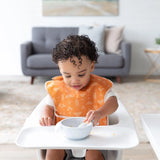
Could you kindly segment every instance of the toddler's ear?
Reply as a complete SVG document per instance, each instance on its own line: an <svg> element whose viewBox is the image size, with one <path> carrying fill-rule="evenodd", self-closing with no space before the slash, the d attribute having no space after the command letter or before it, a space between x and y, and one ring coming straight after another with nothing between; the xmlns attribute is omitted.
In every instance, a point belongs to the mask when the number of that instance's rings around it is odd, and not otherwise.
<svg viewBox="0 0 160 160"><path fill-rule="evenodd" d="M95 67L95 63L94 60L91 64L91 71L92 73Z"/></svg>

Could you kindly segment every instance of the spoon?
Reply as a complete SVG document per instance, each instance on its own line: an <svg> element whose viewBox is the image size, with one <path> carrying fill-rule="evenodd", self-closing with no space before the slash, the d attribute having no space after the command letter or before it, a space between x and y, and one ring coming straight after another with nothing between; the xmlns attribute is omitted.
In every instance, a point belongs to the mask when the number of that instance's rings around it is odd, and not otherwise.
<svg viewBox="0 0 160 160"><path fill-rule="evenodd" d="M82 123L77 126L79 127L84 127L89 124L88 122L82 122ZM92 124L92 126L94 121L95 120L91 120L90 124L91 122Z"/></svg>
<svg viewBox="0 0 160 160"><path fill-rule="evenodd" d="M83 122L77 126L80 128L86 126L88 123L87 122Z"/></svg>

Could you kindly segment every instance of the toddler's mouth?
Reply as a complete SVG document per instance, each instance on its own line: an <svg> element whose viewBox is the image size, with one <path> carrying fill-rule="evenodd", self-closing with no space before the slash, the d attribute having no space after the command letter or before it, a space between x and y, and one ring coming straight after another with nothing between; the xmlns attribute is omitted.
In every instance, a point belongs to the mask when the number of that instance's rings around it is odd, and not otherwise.
<svg viewBox="0 0 160 160"><path fill-rule="evenodd" d="M81 89L81 85L72 85L72 89L73 88L77 90Z"/></svg>

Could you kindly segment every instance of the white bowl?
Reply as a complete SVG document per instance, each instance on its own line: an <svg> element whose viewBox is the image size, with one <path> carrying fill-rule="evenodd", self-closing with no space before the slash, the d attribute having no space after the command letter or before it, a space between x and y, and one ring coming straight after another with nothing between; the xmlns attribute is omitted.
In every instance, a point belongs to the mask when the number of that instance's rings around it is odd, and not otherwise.
<svg viewBox="0 0 160 160"><path fill-rule="evenodd" d="M93 123L91 122L87 124L82 127L78 127L82 122L83 124L83 122L85 118L83 117L73 117L71 118L63 119L63 120L58 123L60 123L60 127L65 137L71 139L75 140L82 139L88 136L92 129L93 125Z"/></svg>

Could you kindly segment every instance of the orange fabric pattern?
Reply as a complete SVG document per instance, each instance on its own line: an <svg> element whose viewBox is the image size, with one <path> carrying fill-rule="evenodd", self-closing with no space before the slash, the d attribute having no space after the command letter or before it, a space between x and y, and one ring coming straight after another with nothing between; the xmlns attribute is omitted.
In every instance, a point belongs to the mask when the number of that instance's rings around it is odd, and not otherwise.
<svg viewBox="0 0 160 160"><path fill-rule="evenodd" d="M46 82L46 88L52 99L55 105L56 111L55 111L57 115L63 116L74 117L81 117L81 116L85 117L88 111L91 110L95 110L103 106L104 102L104 97L107 91L108 90L112 87L112 83L110 80L91 74L89 83L86 87L81 90L76 90L68 86L64 83L63 78L64 77L60 76L53 78L53 80ZM99 121L99 125L108 125L107 118L106 116L105 118L103 118ZM55 117L55 121L56 123L62 119L58 117Z"/></svg>

